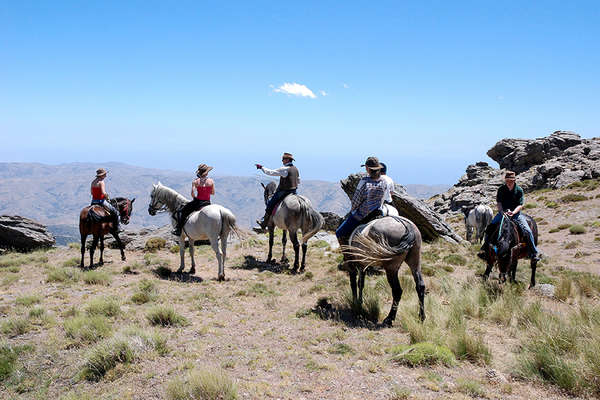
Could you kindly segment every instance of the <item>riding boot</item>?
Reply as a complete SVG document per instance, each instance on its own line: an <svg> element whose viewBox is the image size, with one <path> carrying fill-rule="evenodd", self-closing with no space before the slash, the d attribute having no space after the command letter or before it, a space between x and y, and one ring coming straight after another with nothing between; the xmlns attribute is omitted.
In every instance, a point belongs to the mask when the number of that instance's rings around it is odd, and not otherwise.
<svg viewBox="0 0 600 400"><path fill-rule="evenodd" d="M115 232L119 233L123 232L120 227L119 220L119 216L116 214L112 214L111 216L112 218L113 228Z"/></svg>
<svg viewBox="0 0 600 400"><path fill-rule="evenodd" d="M270 220L270 216L269 213L265 213L261 220L258 220L256 221L259 226L263 229L267 229L266 228L268 225Z"/></svg>
<svg viewBox="0 0 600 400"><path fill-rule="evenodd" d="M351 258L347 251L343 250L342 251L343 261L338 264L338 270L344 271L348 270L349 263L351 262ZM349 237L340 237L339 239L340 247L346 246L349 245Z"/></svg>
<svg viewBox="0 0 600 400"><path fill-rule="evenodd" d="M181 236L182 226L181 220L182 218L181 211L177 211L176 213L175 211L174 217L176 221L176 226L174 230L171 233L176 236Z"/></svg>

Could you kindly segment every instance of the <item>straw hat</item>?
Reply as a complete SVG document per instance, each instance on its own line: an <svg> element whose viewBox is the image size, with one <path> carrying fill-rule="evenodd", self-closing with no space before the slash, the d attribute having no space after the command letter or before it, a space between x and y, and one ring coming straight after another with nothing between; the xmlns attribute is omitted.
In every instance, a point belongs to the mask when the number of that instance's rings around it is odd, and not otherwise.
<svg viewBox="0 0 600 400"><path fill-rule="evenodd" d="M504 179L510 179L514 180L516 179L516 175L515 172L511 171L507 171L506 170Z"/></svg>
<svg viewBox="0 0 600 400"><path fill-rule="evenodd" d="M378 170L383 168L379 162L378 158L373 156L369 157L368 157L365 163L366 164L362 164L361 167L366 167L373 170Z"/></svg>
<svg viewBox="0 0 600 400"><path fill-rule="evenodd" d="M197 174L198 176L202 176L209 172L209 171L213 169L214 168L205 164L200 164L197 169Z"/></svg>
<svg viewBox="0 0 600 400"><path fill-rule="evenodd" d="M101 168L96 171L96 177L100 177L105 176L107 175L107 171L103 168Z"/></svg>
<svg viewBox="0 0 600 400"><path fill-rule="evenodd" d="M282 156L282 160L283 159L287 158L292 160L292 161L296 160L292 157L294 156L290 153L284 152Z"/></svg>

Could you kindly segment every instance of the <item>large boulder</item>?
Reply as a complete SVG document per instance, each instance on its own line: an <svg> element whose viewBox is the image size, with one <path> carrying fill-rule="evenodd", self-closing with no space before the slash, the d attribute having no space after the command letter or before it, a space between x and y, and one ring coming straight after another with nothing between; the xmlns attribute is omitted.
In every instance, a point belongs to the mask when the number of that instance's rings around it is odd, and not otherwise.
<svg viewBox="0 0 600 400"><path fill-rule="evenodd" d="M487 204L495 208L495 199L497 188L504 183L504 174L507 169L517 172L517 183L524 189L525 193L542 188L560 188L585 179L600 178L600 138L583 139L574 132L556 131L548 137L531 140L527 139L503 139L494 145L487 154L498 163L501 169L493 168L483 161L467 167L466 172L453 187L446 192L433 197L426 201L439 213L467 211L479 204Z"/></svg>
<svg viewBox="0 0 600 400"><path fill-rule="evenodd" d="M46 226L27 218L19 216L10 216L4 215L0 217L0 247L22 251L28 251L40 248L50 247L55 244L55 240L52 234L47 230Z"/></svg>
<svg viewBox="0 0 600 400"><path fill-rule="evenodd" d="M321 229L326 231L330 231L335 232L343 220L343 217L331 212L320 212L324 219L324 223Z"/></svg>
<svg viewBox="0 0 600 400"><path fill-rule="evenodd" d="M392 198L393 203L400 215L409 219L418 227L424 241L431 241L437 238L442 238L450 242L459 243L463 241L442 218L442 217L423 201L410 196L401 185L396 184ZM362 173L360 174L351 174L345 180L340 181L342 188L351 200L359 181L366 174Z"/></svg>

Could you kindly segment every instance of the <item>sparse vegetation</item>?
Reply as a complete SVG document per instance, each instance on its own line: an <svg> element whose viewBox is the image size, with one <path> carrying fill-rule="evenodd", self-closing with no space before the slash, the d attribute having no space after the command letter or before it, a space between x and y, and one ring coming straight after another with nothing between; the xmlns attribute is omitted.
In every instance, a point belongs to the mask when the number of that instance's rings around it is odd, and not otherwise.
<svg viewBox="0 0 600 400"><path fill-rule="evenodd" d="M80 259L77 257L72 257L62 263L62 266L66 268L79 266L80 262Z"/></svg>
<svg viewBox="0 0 600 400"><path fill-rule="evenodd" d="M139 284L138 289L131 297L131 301L136 304L143 304L155 300L158 295L157 290L153 282L147 279L143 279Z"/></svg>
<svg viewBox="0 0 600 400"><path fill-rule="evenodd" d="M121 312L120 305L118 301L115 297L107 296L105 297L100 297L96 298L89 302L86 307L86 311L88 315L102 315L108 317L113 317L117 315Z"/></svg>
<svg viewBox="0 0 600 400"><path fill-rule="evenodd" d="M218 368L208 367L202 370L192 370L183 377L177 378L168 383L166 388L167 398L170 400L206 400L210 399L229 400L234 400L238 398L237 391L237 386L224 371Z"/></svg>
<svg viewBox="0 0 600 400"><path fill-rule="evenodd" d="M456 360L450 349L444 346L428 342L422 342L410 345L402 345L396 346L389 351L392 355L392 360L399 363L414 367L427 365L442 364L446 366L451 366L455 364Z"/></svg>
<svg viewBox="0 0 600 400"><path fill-rule="evenodd" d="M78 282L81 278L81 273L78 269L70 268L62 267L64 268L54 268L49 271L47 275L47 282L51 282L68 283Z"/></svg>
<svg viewBox="0 0 600 400"><path fill-rule="evenodd" d="M582 234L586 232L586 230L584 226L579 224L575 224L570 226L569 230L571 234Z"/></svg>
<svg viewBox="0 0 600 400"><path fill-rule="evenodd" d="M563 203L567 203L583 201L587 200L589 199L585 196L580 194L571 193L561 197L560 200Z"/></svg>
<svg viewBox="0 0 600 400"><path fill-rule="evenodd" d="M153 253L166 247L166 240L162 238L158 237L152 237L146 241L144 251Z"/></svg>
<svg viewBox="0 0 600 400"><path fill-rule="evenodd" d="M105 317L101 315L93 315L89 316L78 316L65 320L64 325L65 332L67 337L73 339L75 344L78 346L91 344L108 337L111 333L112 329L109 320Z"/></svg>
<svg viewBox="0 0 600 400"><path fill-rule="evenodd" d="M449 264L457 266L462 266L466 265L467 261L466 258L458 254L452 254L445 256L443 259L443 261Z"/></svg>
<svg viewBox="0 0 600 400"><path fill-rule="evenodd" d="M539 206L535 203L526 203L523 208L526 209L531 209L536 208Z"/></svg>
<svg viewBox="0 0 600 400"><path fill-rule="evenodd" d="M21 305L27 307L29 307L35 304L37 304L41 302L41 298L37 295L26 295L18 297L17 297L15 302L17 305Z"/></svg>
<svg viewBox="0 0 600 400"><path fill-rule="evenodd" d="M87 284L96 285L100 285L109 286L112 280L109 274L103 271L94 270L90 270L83 273L83 281Z"/></svg>
<svg viewBox="0 0 600 400"><path fill-rule="evenodd" d="M0 331L4 334L10 337L15 337L27 333L31 328L31 323L27 318L23 317L15 317L6 319L0 326Z"/></svg>
<svg viewBox="0 0 600 400"><path fill-rule="evenodd" d="M4 342L0 342L0 382L6 381L16 369L19 357L22 353L31 351L33 348L28 345L13 345Z"/></svg>
<svg viewBox="0 0 600 400"><path fill-rule="evenodd" d="M187 325L188 323L187 319L179 314L170 306L159 305L154 307L150 309L146 315L146 317L152 325L171 326L176 326Z"/></svg>

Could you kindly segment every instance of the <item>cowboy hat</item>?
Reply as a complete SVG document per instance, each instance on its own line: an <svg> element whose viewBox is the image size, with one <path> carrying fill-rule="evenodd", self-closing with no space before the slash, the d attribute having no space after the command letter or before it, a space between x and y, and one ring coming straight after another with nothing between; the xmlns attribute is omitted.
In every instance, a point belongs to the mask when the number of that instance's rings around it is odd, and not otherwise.
<svg viewBox="0 0 600 400"><path fill-rule="evenodd" d="M96 177L106 176L108 171L107 171L103 168L99 168L96 172Z"/></svg>
<svg viewBox="0 0 600 400"><path fill-rule="evenodd" d="M506 170L504 179L516 179L516 175L515 172L511 171L507 171Z"/></svg>
<svg viewBox="0 0 600 400"><path fill-rule="evenodd" d="M284 152L282 156L282 160L283 159L287 158L292 160L293 161L295 160L292 155L291 153Z"/></svg>
<svg viewBox="0 0 600 400"><path fill-rule="evenodd" d="M366 164L362 164L361 167L366 167L373 170L378 170L383 168L379 162L378 158L373 156L369 157L368 157L365 163Z"/></svg>
<svg viewBox="0 0 600 400"><path fill-rule="evenodd" d="M205 164L200 164L197 169L197 175L200 176L201 176L207 173L214 168Z"/></svg>

